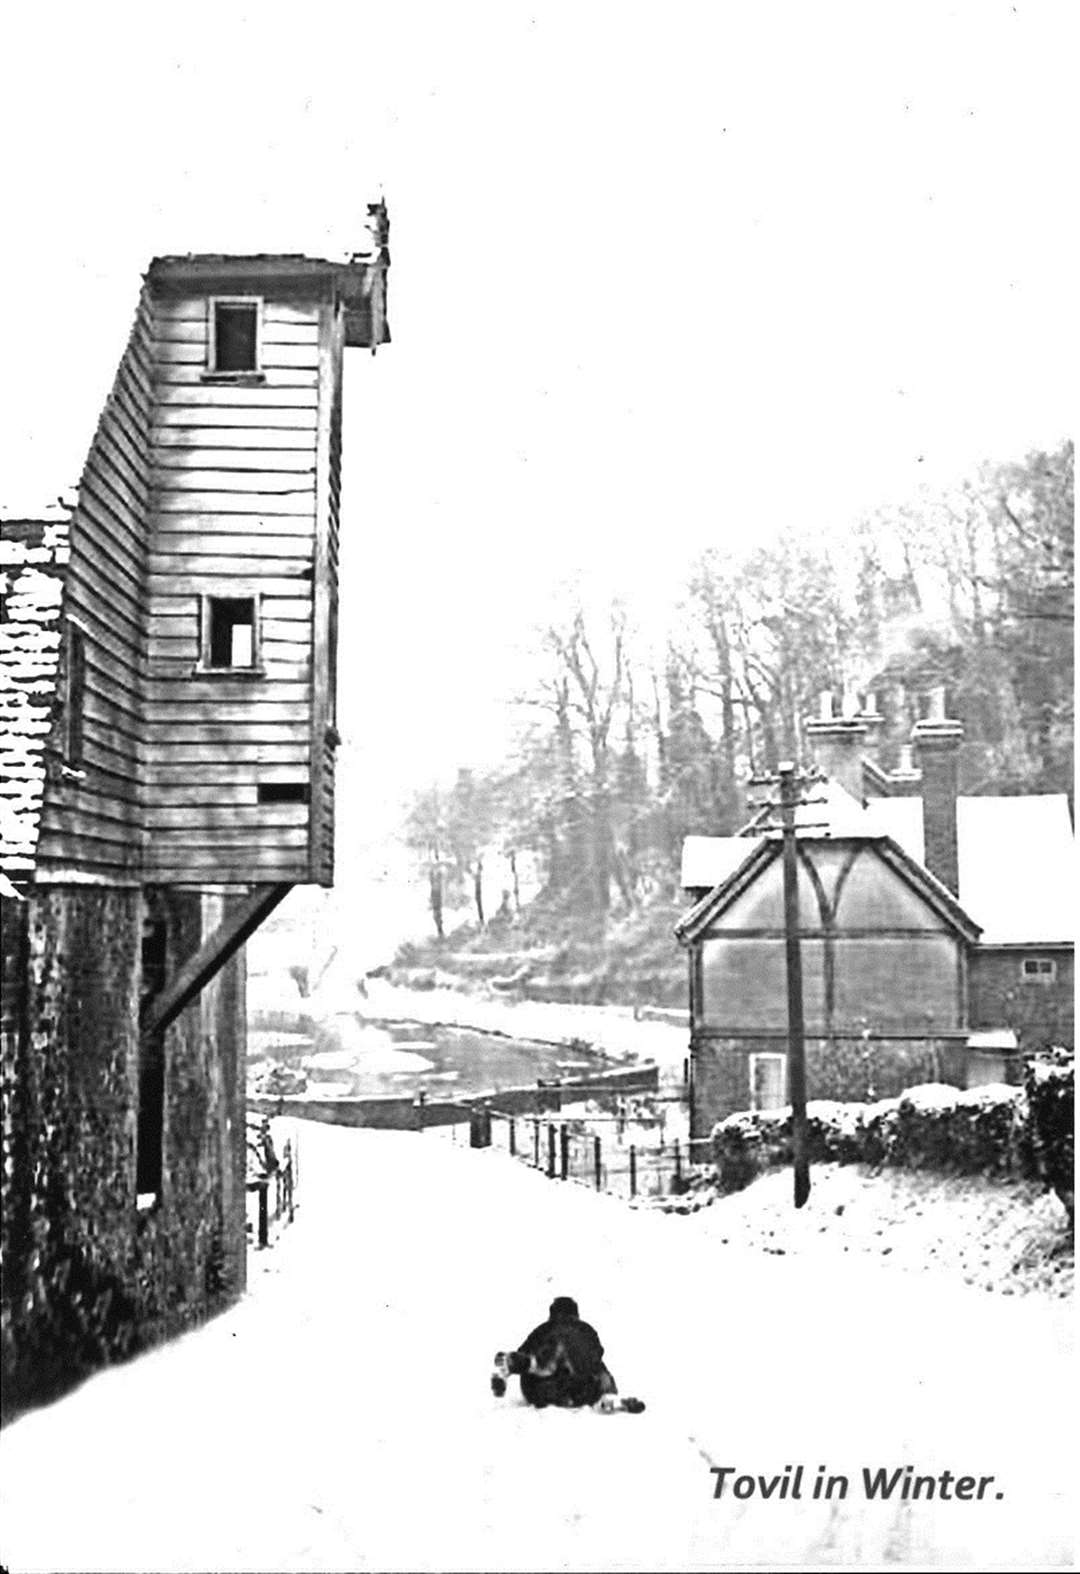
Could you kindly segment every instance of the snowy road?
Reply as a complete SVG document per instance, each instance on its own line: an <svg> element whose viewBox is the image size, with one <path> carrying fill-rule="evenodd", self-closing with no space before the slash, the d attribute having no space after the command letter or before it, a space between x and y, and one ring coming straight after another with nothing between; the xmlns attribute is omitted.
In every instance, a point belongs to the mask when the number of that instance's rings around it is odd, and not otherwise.
<svg viewBox="0 0 1080 1574"><path fill-rule="evenodd" d="M618 1569L802 1566L1058 1567L1071 1564L1072 1405L1066 1339L1072 1308L954 1288L870 1263L753 1255L720 1245L723 1204L687 1218L630 1211L621 1201L548 1181L501 1154L452 1146L445 1134L390 1134L304 1126L301 1210L275 1250L260 1257L248 1298L232 1312L174 1345L95 1379L57 1405L24 1418L0 1435L1 1559L11 1570ZM556 1293L573 1294L600 1331L620 1387L648 1399L644 1417L535 1412L487 1392L492 1351L521 1339ZM995 1478L980 1501L866 1501L861 1470L910 1466L918 1473ZM803 1498L715 1497L710 1463L768 1479L803 1464ZM812 1499L819 1465L850 1482L846 1499ZM799 1218L816 1231L813 1201Z"/></svg>

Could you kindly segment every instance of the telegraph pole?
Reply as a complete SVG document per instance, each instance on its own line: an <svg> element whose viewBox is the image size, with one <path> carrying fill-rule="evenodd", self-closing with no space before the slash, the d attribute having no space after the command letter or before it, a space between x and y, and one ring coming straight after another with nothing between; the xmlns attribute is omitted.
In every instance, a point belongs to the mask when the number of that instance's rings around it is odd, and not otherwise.
<svg viewBox="0 0 1080 1574"><path fill-rule="evenodd" d="M799 899L795 812L800 800L794 762L783 762L778 766L783 844L783 880L787 992L788 1039L788 1089L792 1110L792 1129L795 1208L801 1208L809 1197L810 1187L806 1134L806 1072L801 953L799 934Z"/></svg>
<svg viewBox="0 0 1080 1574"><path fill-rule="evenodd" d="M779 784L779 801L772 800L761 806L767 810L779 809L782 838L782 858L787 996L787 1068L788 1096L792 1111L792 1135L795 1208L801 1208L809 1198L810 1186L806 1126L806 1060L800 937L796 811L799 807L824 800L807 798L804 790L822 779L815 774L800 773L793 762L783 762L778 767L777 776L754 776L751 785ZM774 825L762 825L761 830L775 829Z"/></svg>

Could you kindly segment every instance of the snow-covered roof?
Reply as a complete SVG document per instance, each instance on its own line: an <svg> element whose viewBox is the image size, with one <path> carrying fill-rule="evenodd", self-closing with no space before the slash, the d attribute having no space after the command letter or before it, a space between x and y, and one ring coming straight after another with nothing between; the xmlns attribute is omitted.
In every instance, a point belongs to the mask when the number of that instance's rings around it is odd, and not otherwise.
<svg viewBox="0 0 1080 1574"><path fill-rule="evenodd" d="M755 840L744 836L714 837L695 835L684 837L681 866L681 884L684 889L710 889L726 880L754 850Z"/></svg>
<svg viewBox="0 0 1080 1574"><path fill-rule="evenodd" d="M1022 945L1070 943L1074 938L1076 915L1073 834L1065 795L1030 795L1019 797L962 797L956 802L960 903L965 913L982 929L981 945ZM802 836L889 837L919 865L924 867L922 797L874 798L864 808L833 782L812 796L825 799L800 810L797 817ZM681 883L685 889L713 889L728 879L752 855L757 838L692 836L684 840Z"/></svg>
<svg viewBox="0 0 1080 1574"><path fill-rule="evenodd" d="M1073 833L1065 795L959 797L957 801L957 833L960 901L966 911L983 928L982 945L1069 942L1075 937L1076 917ZM872 799L863 813L875 830L887 833L917 861L924 862L922 798Z"/></svg>
<svg viewBox="0 0 1080 1574"><path fill-rule="evenodd" d="M0 591L3 597L3 613L0 619L0 867L15 877L33 870L45 784L45 754L59 667L61 606L64 566L68 559L68 525L66 519L18 519L0 518Z"/></svg>

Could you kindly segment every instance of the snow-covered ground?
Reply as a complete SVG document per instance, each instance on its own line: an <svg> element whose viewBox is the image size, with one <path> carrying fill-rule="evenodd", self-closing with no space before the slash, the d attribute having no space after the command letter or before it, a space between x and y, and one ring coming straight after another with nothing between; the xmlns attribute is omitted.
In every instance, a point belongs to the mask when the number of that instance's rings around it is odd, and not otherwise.
<svg viewBox="0 0 1080 1574"><path fill-rule="evenodd" d="M58 1404L23 1418L0 1435L1 1559L11 1570L676 1569L756 1566L1039 1568L1071 1565L1074 1446L1070 1305L1033 1296L1009 1299L874 1260L811 1251L775 1256L721 1242L721 1203L690 1217L669 1217L573 1186L550 1182L497 1151L473 1152L440 1133L394 1134L305 1125L301 1133L301 1211L273 1249L253 1258L251 1292L238 1308L168 1348L101 1375ZM620 1387L649 1401L643 1417L533 1411L487 1391L492 1352L520 1340L558 1293L574 1295L600 1331ZM911 1466L919 1473L994 1478L981 1501L866 1501L860 1472ZM710 1464L768 1478L803 1464L803 1497L715 1497ZM851 1482L846 1499L812 1499L819 1465ZM795 1228L818 1234L820 1221L810 1205Z"/></svg>

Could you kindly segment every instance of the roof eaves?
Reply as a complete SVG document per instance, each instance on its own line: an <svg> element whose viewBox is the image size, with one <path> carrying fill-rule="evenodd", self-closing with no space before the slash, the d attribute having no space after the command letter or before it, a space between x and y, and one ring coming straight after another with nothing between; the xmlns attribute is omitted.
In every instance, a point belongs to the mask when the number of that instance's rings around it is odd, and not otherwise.
<svg viewBox="0 0 1080 1574"><path fill-rule="evenodd" d="M771 839L760 838L749 848L745 861L729 875L715 886L678 921L674 928L675 938L684 946L690 944L707 922L740 894L776 855L779 843Z"/></svg>
<svg viewBox="0 0 1080 1574"><path fill-rule="evenodd" d="M975 921L948 888L888 834L867 838L877 843L883 859L941 914L951 926L959 930L972 942L977 941L982 932L982 926Z"/></svg>

